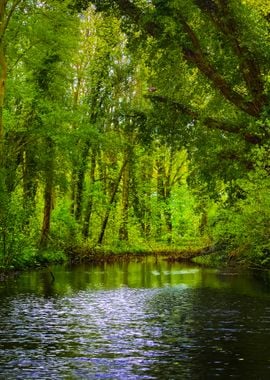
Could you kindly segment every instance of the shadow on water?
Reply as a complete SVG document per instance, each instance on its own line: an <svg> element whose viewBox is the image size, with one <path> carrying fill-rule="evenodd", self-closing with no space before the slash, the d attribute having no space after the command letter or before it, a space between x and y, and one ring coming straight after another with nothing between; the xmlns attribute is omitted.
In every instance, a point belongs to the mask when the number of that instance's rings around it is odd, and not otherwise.
<svg viewBox="0 0 270 380"><path fill-rule="evenodd" d="M149 303L149 312L153 312L157 315L161 333L159 339L159 343L163 348L160 358L150 369L150 373L154 373L156 379L170 378L200 379L219 378L268 379L270 374L270 313L269 298L258 299L245 295L240 296L225 289L199 288L195 291L189 288L182 291L176 288L164 289L154 296Z"/></svg>
<svg viewBox="0 0 270 380"><path fill-rule="evenodd" d="M255 277L250 273L227 273L180 263L156 262L151 257L142 262L126 262L97 265L82 265L74 268L58 266L52 268L55 278L54 282L48 270L33 271L0 285L0 379L96 379L126 380L153 379L204 379L219 378L268 379L270 375L270 329L269 280Z"/></svg>

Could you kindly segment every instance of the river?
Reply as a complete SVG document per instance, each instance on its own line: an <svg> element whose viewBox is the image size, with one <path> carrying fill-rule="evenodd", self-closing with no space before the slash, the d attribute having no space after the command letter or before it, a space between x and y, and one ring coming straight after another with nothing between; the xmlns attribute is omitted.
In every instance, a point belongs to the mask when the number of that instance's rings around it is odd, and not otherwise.
<svg viewBox="0 0 270 380"><path fill-rule="evenodd" d="M143 261L96 265L64 266L53 266L54 282L48 270L30 271L0 284L0 379L46 379L50 380L67 379L95 379L126 380L155 379L165 380L224 379L270 379L270 287L268 281L249 272L238 273L204 268L180 263L171 264L162 260L155 262L154 258L148 258Z"/></svg>

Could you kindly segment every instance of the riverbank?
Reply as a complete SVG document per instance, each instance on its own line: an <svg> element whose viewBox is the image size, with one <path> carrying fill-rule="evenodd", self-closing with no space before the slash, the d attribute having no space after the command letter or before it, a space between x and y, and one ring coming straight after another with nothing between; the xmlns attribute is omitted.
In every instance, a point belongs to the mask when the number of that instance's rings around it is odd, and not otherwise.
<svg viewBox="0 0 270 380"><path fill-rule="evenodd" d="M68 263L72 265L76 265L82 263L109 263L121 261L139 261L144 259L145 257L152 256L156 258L173 262L182 261L192 261L193 257L198 257L207 254L215 252L211 247L169 247L169 246L145 248L127 247L123 248L115 247L114 248L101 246L97 247L81 246L77 245L75 246L68 246L61 250L52 248L44 250L36 251L36 254L23 261L18 262L14 260L14 262L4 265L0 268L0 281L4 281L6 277L15 276L22 271L35 268L45 267L54 264Z"/></svg>
<svg viewBox="0 0 270 380"><path fill-rule="evenodd" d="M214 247L206 246L208 247L165 247L146 249L141 249L117 250L116 248L92 247L91 248L85 247L78 246L74 247L70 247L65 250L65 253L69 261L74 264L84 262L111 262L121 260L136 260L148 256L152 256L170 261L191 261L196 257L213 254L215 253Z"/></svg>
<svg viewBox="0 0 270 380"><path fill-rule="evenodd" d="M71 265L76 265L86 263L92 263L97 264L102 263L129 262L134 261L139 262L150 256L154 257L156 261L160 260L173 263L180 262L191 262L201 266L215 268L238 267L242 267L254 269L263 269L267 270L270 269L259 262L249 260L247 256L239 255L230 255L224 250L218 250L215 246L174 247L168 246L145 248L125 247L125 249L117 247L112 248L101 246L97 247L81 246L77 245L66 247L62 250L52 248L40 251L37 251L36 255L29 260L22 263L14 264L9 266L0 268L0 281L4 281L6 278L15 277L22 272L26 270L47 267L54 264L62 264L67 263Z"/></svg>

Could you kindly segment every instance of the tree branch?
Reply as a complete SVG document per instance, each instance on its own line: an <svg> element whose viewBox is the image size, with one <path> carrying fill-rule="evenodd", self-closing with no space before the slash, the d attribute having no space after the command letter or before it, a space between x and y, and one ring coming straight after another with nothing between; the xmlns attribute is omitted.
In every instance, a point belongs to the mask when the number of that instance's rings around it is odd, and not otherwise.
<svg viewBox="0 0 270 380"><path fill-rule="evenodd" d="M11 18L16 8L19 4L19 3L23 1L24 0L14 0L14 1L8 13L7 14L6 18L4 17L5 9L6 11L7 0L3 1L4 0L0 0L3 4L1 8L1 12L3 12L3 14L1 18L1 28L0 39L0 43L2 43L3 38L10 21Z"/></svg>
<svg viewBox="0 0 270 380"><path fill-rule="evenodd" d="M179 47L183 53L184 58L187 62L196 66L203 75L207 77L209 81L213 84L214 88L220 92L225 99L247 114L254 117L258 117L266 100L264 95L262 95L262 84L259 79L260 75L259 71L259 67L249 53L249 62L246 57L245 70L243 66L241 71L243 76L246 70L245 77L248 88L254 97L254 101L249 101L242 95L233 89L232 85L228 83L225 79L210 62L208 58L201 48L200 42L191 26L185 21L180 11L174 10L173 15L182 26L184 32L188 38L192 46L192 50L180 45ZM142 10L129 0L117 0L113 2L116 3L121 14L131 19L134 23L138 25L148 34L156 38L160 37L166 33L163 26L150 16L147 20ZM237 48L239 56L244 52ZM213 5L216 10L217 6L212 0ZM236 42L234 42L235 47L236 49Z"/></svg>
<svg viewBox="0 0 270 380"><path fill-rule="evenodd" d="M228 3L224 1L219 1L218 4L213 7L206 6L206 0L197 0L196 2L200 9L209 16L211 20L218 30L222 32L225 37L229 42L234 52L238 59L241 74L244 79L247 88L253 98L253 109L259 114L266 103L267 99L264 93L264 85L263 83L259 64L255 57L246 46L243 46L239 40L240 32L236 21L232 13L228 7Z"/></svg>
<svg viewBox="0 0 270 380"><path fill-rule="evenodd" d="M244 97L237 92L232 89L232 87L213 66L209 61L206 56L202 49L199 41L195 33L185 20L179 17L183 27L184 32L186 33L193 46L193 50L182 48L184 54L184 58L189 62L195 64L200 71L211 81L216 89L222 94L224 98L228 100L238 108L250 115L254 117L259 116L261 109L258 110L257 105L252 103L254 102L246 101Z"/></svg>
<svg viewBox="0 0 270 380"><path fill-rule="evenodd" d="M216 129L220 130L224 132L236 134L243 138L246 141L252 144L259 144L262 142L262 138L256 135L249 133L245 132L245 126L243 125L229 123L225 120L218 120L211 117L202 118L202 117L198 111L193 109L188 106L174 100L172 100L164 96L155 94L144 95L148 98L154 102L158 102L174 108L175 110L179 111L183 114L189 116L194 120L202 122L207 128L212 129Z"/></svg>

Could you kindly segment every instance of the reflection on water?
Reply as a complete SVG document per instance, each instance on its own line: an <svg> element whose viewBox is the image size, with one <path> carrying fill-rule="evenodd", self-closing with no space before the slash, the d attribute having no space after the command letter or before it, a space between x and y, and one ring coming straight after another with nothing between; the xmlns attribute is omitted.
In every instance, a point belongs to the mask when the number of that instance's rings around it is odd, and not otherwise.
<svg viewBox="0 0 270 380"><path fill-rule="evenodd" d="M249 274L232 274L180 264L170 264L162 261L157 263L150 259L142 262L82 266L74 268L53 267L56 280L52 283L49 271L38 271L25 274L14 281L0 285L1 308L0 313L0 379L135 379L204 379L219 378L268 379L270 375L270 316L269 287L260 280L256 280Z"/></svg>

